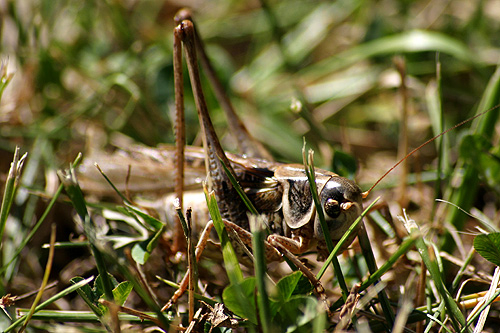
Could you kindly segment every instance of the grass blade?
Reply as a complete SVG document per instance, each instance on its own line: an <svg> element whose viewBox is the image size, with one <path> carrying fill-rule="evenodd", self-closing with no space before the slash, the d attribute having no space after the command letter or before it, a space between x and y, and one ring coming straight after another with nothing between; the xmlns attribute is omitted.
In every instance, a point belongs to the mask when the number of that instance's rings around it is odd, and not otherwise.
<svg viewBox="0 0 500 333"><path fill-rule="evenodd" d="M230 241L223 221L218 208L214 193L209 193L205 186L205 193L210 214L220 240L224 259L225 266L228 274L229 279L232 284L237 284L243 281L243 274L239 266L239 262L233 247Z"/></svg>
<svg viewBox="0 0 500 333"><path fill-rule="evenodd" d="M447 313L450 318L455 330L459 331L467 325L463 314L460 310L457 304L446 288L443 281L435 258L436 254L431 254L427 245L421 235L419 235L420 231L415 221L409 219L405 213L405 218L402 219L409 234L416 237L416 245L421 257L425 264L438 290L445 307L447 309Z"/></svg>
<svg viewBox="0 0 500 333"><path fill-rule="evenodd" d="M254 258L254 268L258 293L257 296L257 302L263 333L271 332L271 316L270 303L266 287L266 275L265 246L264 241L266 235L263 228L263 222L256 216L249 216L250 227L252 234L252 247Z"/></svg>
<svg viewBox="0 0 500 333"><path fill-rule="evenodd" d="M94 278L93 276L89 278L81 281L69 287L58 293L39 305L35 308L34 313L38 312L59 299L84 286L91 282ZM7 328L4 332L10 332L22 323L26 319L26 315L19 318Z"/></svg>
<svg viewBox="0 0 500 333"><path fill-rule="evenodd" d="M85 200L76 178L74 166L70 166L70 168L64 171L59 170L58 175L83 224L85 233L90 244L90 248L96 262L97 268L102 279L106 300L113 301L113 285L109 278L107 268L96 236L96 227L89 214L88 213Z"/></svg>
<svg viewBox="0 0 500 333"><path fill-rule="evenodd" d="M6 223L10 209L12 205L18 185L19 179L24 161L27 155L27 153L20 157L20 148L16 147L13 160L11 164L7 179L1 206L0 211L0 242L2 241Z"/></svg>

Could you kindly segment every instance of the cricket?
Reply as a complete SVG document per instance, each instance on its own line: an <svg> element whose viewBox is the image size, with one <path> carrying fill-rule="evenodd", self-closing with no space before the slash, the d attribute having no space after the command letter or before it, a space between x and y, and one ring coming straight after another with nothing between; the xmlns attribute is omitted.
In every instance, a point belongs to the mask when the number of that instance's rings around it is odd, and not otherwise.
<svg viewBox="0 0 500 333"><path fill-rule="evenodd" d="M269 0L245 1L54 1L26 0L2 2L0 28L0 332L117 332L300 333L304 332L495 333L500 325L500 43L500 14L498 0L446 1L331 1Z"/></svg>
<svg viewBox="0 0 500 333"><path fill-rule="evenodd" d="M175 15L173 58L175 93L175 146L164 146L152 148L142 146L125 147L117 154L110 156L89 156L80 169L80 182L83 188L97 193L106 191L106 184L92 164L97 163L120 191L131 193L146 191L168 193L160 204L170 206L165 208L169 225L173 227L172 252L185 251L189 248L179 220L178 211L183 212L189 207L190 220L195 221L196 236L200 238L195 253L197 262L202 257L204 248L211 237L212 222L205 203L206 198L202 188L204 183L210 193L214 193L218 207L231 243L239 260L253 266L252 234L249 209L235 186L239 186L258 212L261 228L267 232L264 242L264 256L267 263L286 260L292 262L309 280L315 292L323 303L324 310L331 316L332 303L328 298L323 285L300 259L301 255L314 252L320 262L331 256L327 243L336 245L364 210L363 201L370 193L391 171L424 146L458 127L488 113L496 108L485 110L435 136L410 152L379 178L367 191L363 191L354 181L340 176L328 170L314 168L315 186L311 186L307 165L275 162L272 155L258 140L254 139L238 116L224 90L208 57L190 11L184 8ZM239 152L230 154L224 150L213 126L201 82L200 66L213 87L214 93L224 113L231 133ZM186 146L184 128L184 94L183 61L187 67L200 125L202 147ZM162 311L170 310L188 290L192 292L194 288L190 274L194 268L192 261L177 290L166 304L162 307ZM344 241L337 254L341 254L350 247L359 232L366 237L364 222L358 222L350 236ZM370 243L366 239L358 242L365 252ZM317 203L312 199L314 189L319 199ZM148 203L139 202L139 206L147 207ZM190 314L190 320L194 321L194 314ZM232 178L238 182L234 185Z"/></svg>

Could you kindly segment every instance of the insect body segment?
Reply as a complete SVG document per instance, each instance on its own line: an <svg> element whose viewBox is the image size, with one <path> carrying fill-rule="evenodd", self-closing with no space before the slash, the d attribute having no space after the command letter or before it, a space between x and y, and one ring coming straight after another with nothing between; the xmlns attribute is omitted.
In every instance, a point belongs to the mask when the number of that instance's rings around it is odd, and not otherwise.
<svg viewBox="0 0 500 333"><path fill-rule="evenodd" d="M315 169L315 178L322 208L329 231L329 236L334 242L339 240L355 220L362 213L362 203L361 190L355 183L332 172L320 169ZM283 200L283 209L284 221L290 231L284 234L290 237L298 229L309 225L312 229L312 237L317 241L320 252L324 252L326 248L323 233L310 190L310 185L303 166L298 165L283 165L276 170L275 175L284 188ZM347 245L353 240L351 239Z"/></svg>

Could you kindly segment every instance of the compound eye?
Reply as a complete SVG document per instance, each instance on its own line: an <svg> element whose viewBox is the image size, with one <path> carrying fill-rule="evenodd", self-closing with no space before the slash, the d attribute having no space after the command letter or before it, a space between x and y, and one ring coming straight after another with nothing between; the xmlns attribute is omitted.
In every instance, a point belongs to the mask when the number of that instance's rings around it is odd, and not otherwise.
<svg viewBox="0 0 500 333"><path fill-rule="evenodd" d="M331 198L327 199L324 205L324 210L328 216L332 218L336 218L340 215L341 209L339 204L338 201Z"/></svg>

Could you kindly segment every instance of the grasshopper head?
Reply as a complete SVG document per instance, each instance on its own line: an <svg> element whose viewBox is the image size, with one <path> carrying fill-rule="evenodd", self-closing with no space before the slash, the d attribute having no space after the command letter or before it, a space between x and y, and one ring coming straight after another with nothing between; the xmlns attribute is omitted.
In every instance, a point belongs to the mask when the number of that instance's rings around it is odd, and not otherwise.
<svg viewBox="0 0 500 333"><path fill-rule="evenodd" d="M325 184L320 193L321 204L330 236L335 244L341 238L351 225L362 212L362 194L361 190L357 184L345 178L337 176L332 176ZM314 222L314 234L316 239L321 242L324 242L323 230L317 215ZM347 246L352 242L356 234L354 232L354 236L346 242Z"/></svg>

